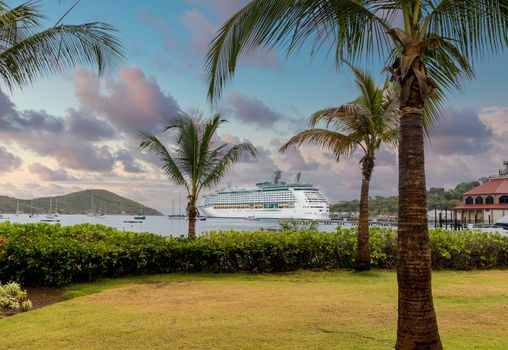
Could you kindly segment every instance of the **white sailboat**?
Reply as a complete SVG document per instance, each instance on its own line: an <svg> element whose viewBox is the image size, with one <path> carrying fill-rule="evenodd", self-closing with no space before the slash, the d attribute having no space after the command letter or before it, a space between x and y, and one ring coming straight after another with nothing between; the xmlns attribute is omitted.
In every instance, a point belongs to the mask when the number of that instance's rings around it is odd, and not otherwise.
<svg viewBox="0 0 508 350"><path fill-rule="evenodd" d="M96 216L95 212L94 203L94 196L92 192L91 193L91 203L90 212L86 215L89 217L94 217Z"/></svg>
<svg viewBox="0 0 508 350"><path fill-rule="evenodd" d="M17 199L17 205L15 215L18 216L20 216L18 215L22 213L21 212L19 208L19 199Z"/></svg>
<svg viewBox="0 0 508 350"><path fill-rule="evenodd" d="M40 220L42 222L60 222L60 221L54 214L53 216L52 209L53 211L52 204L52 197L50 197L50 202L49 211L45 218Z"/></svg>
<svg viewBox="0 0 508 350"><path fill-rule="evenodd" d="M53 215L54 217L58 217L59 216L58 209L58 199L59 198L55 197L55 210Z"/></svg>

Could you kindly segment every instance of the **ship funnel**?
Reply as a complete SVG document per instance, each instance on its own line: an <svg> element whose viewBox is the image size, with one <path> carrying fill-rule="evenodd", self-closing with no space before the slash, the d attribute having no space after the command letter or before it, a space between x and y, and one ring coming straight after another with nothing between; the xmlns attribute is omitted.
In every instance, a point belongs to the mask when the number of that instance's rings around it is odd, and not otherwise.
<svg viewBox="0 0 508 350"><path fill-rule="evenodd" d="M278 184L281 178L281 172L282 171L278 170L276 171L275 171L273 175L274 177L274 184Z"/></svg>

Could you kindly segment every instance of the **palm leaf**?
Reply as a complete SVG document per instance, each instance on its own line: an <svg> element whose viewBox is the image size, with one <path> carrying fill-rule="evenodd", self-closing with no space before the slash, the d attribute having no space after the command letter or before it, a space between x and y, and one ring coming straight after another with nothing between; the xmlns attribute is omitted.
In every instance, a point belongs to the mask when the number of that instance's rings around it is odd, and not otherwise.
<svg viewBox="0 0 508 350"><path fill-rule="evenodd" d="M166 176L173 182L178 185L184 185L189 192L189 187L186 181L184 176L180 170L177 164L168 150L157 137L152 134L141 132L140 131L140 135L145 139L140 145L141 150L145 150L156 154L159 158L163 165L163 170Z"/></svg>
<svg viewBox="0 0 508 350"><path fill-rule="evenodd" d="M241 159L241 157L246 155L254 158L256 154L256 150L252 144L247 142L248 143L242 143L235 145L228 150L218 162L216 162L214 166L209 173L207 173L202 182L200 188L210 188L214 186L218 185L224 176L231 168L235 164Z"/></svg>
<svg viewBox="0 0 508 350"><path fill-rule="evenodd" d="M99 76L115 68L120 64L124 56L122 45L115 35L116 29L110 25L98 22L75 25L58 25L48 29L42 30L40 22L44 18L39 12L35 2L28 2L12 9L8 9L5 5L0 5L0 23L2 30L0 37L0 74L6 86L10 89L32 83L37 78L56 74L65 69L73 68L79 65L87 66L97 69Z"/></svg>
<svg viewBox="0 0 508 350"><path fill-rule="evenodd" d="M361 2L353 0L303 0L299 1L289 0L253 0L229 19L218 32L212 42L205 62L205 76L209 83L208 96L212 101L219 98L222 90L230 79L235 70L238 56L258 46L285 48L288 55L299 50L309 37L314 37L313 55L324 47L334 48L335 59L338 63L343 58L354 61L365 52L369 55L382 51L390 45L389 39L385 34L389 27L385 21L388 11L383 18L376 15L377 9L372 1Z"/></svg>
<svg viewBox="0 0 508 350"><path fill-rule="evenodd" d="M331 151L336 157L337 162L342 156L348 156L352 155L358 145L358 141L349 136L325 129L319 129L315 129L305 130L292 137L289 141L280 148L280 152L284 152L292 148L296 148L305 145L313 145Z"/></svg>

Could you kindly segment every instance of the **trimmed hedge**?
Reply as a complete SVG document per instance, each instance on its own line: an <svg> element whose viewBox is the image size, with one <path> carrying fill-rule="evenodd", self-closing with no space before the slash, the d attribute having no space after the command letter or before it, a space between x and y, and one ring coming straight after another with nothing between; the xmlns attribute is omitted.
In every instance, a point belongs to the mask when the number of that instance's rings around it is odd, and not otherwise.
<svg viewBox="0 0 508 350"><path fill-rule="evenodd" d="M100 277L177 272L281 272L299 269L317 269L353 268L356 240L356 228L346 229L338 227L336 232L327 233L308 230L271 233L265 231L251 232L236 232L232 231L208 233L193 240L182 238L163 237L156 234L124 232L100 225L84 224L64 227L51 224L14 224L6 222L0 224L0 282L15 281L25 284L48 285L64 285L80 281L91 281ZM430 231L433 267L437 269L465 269L508 268L508 236L477 231L447 231L438 229ZM387 228L371 228L371 252L372 266L378 268L395 268L396 246L396 230Z"/></svg>

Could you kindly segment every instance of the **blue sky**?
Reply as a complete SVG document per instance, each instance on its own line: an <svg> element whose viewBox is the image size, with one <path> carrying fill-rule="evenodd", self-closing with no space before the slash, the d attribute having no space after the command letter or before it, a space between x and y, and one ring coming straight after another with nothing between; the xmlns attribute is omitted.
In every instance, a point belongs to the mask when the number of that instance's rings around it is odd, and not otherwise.
<svg viewBox="0 0 508 350"><path fill-rule="evenodd" d="M187 110L197 107L208 114L219 110L231 122L218 133L224 141L250 140L259 150L258 161L241 163L223 182L247 186L264 179L280 167L289 177L302 170L302 178L319 186L330 201L356 198L359 193L359 157L335 163L329 154L313 149L295 150L285 155L277 154L278 147L292 135L306 127L306 118L317 109L349 102L358 94L348 69L336 71L332 60L323 54L310 59L307 49L287 60L281 52L261 50L243 57L232 84L226 89L216 111L207 103L202 68L207 44L221 23L248 1L244 0L103 1L82 0L63 21L70 24L97 21L107 22L117 27L128 56L118 73L97 81L89 70L80 68L53 78L39 80L35 85L11 92L1 89L5 95L0 102L0 113L15 113L26 120L26 131L14 133L4 131L0 146L0 193L27 198L44 195L55 195L86 188L105 188L158 208L167 208L180 191L165 180L151 158L138 152L135 134L140 127L155 132L172 119L178 109ZM477 79L464 85L464 94L457 93L450 97L449 106L436 133L427 148L428 186L450 187L459 182L495 174L506 154L508 106L506 90L508 56L505 52L477 65ZM396 156L394 150L384 150L379 154L371 193L375 195L395 195L397 181ZM49 18L48 24L54 23L74 2L69 1L45 0L39 6ZM382 62L373 62L368 67L376 74L381 72Z"/></svg>

